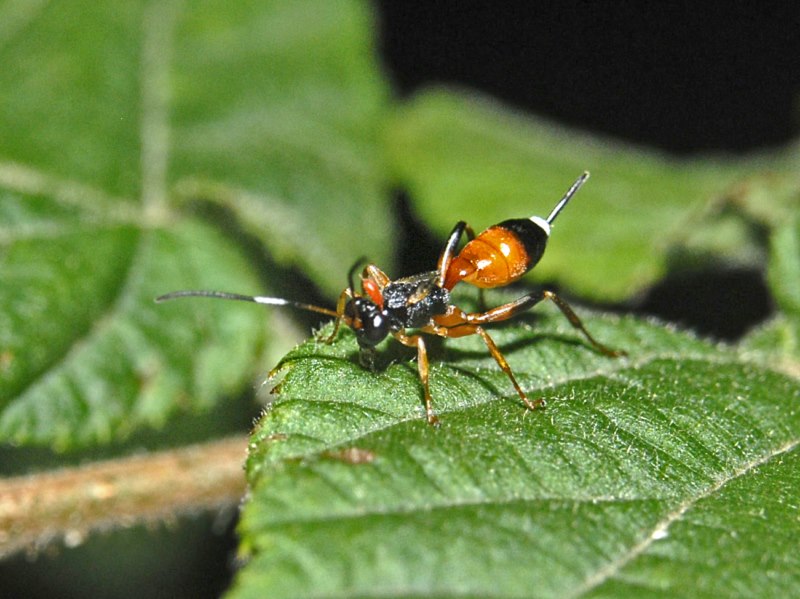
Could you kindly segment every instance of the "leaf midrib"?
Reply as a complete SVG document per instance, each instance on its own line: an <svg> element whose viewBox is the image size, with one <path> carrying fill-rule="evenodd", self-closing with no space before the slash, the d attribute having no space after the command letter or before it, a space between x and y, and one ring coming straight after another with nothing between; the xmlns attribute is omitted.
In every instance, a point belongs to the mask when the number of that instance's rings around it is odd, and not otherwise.
<svg viewBox="0 0 800 599"><path fill-rule="evenodd" d="M726 486L779 456L792 451L800 444L800 439L794 439L744 464L729 477L720 479L698 494L690 497L667 515L653 527L643 541L633 547L625 554L604 568L599 569L572 593L565 595L566 599L573 599L586 594L610 579L629 563L642 554L656 541L666 537L670 526L681 518L702 500L712 496ZM663 531L664 536L655 534Z"/></svg>

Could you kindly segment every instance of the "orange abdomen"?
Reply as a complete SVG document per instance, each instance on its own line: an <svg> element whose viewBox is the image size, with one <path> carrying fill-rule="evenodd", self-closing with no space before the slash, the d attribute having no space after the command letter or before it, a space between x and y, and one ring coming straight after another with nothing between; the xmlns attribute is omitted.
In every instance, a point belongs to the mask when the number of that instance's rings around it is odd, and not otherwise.
<svg viewBox="0 0 800 599"><path fill-rule="evenodd" d="M515 219L502 222L487 229L467 244L449 265L445 279L444 288L451 289L461 280L478 287L489 288L506 285L520 278L538 262L544 252L549 232L530 219Z"/></svg>

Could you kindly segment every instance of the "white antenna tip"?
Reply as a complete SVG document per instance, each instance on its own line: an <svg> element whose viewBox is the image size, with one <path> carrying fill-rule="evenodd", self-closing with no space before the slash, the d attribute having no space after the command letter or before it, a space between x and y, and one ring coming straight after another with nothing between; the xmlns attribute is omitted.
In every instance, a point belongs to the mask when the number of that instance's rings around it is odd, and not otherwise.
<svg viewBox="0 0 800 599"><path fill-rule="evenodd" d="M270 305L285 306L290 304L290 302L281 298L265 297L261 296L253 297L253 302L261 304Z"/></svg>

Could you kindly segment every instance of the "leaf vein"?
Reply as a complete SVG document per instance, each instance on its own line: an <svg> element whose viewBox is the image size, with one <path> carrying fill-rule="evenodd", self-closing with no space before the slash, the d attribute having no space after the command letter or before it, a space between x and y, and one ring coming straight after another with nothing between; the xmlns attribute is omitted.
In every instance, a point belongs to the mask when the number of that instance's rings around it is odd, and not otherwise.
<svg viewBox="0 0 800 599"><path fill-rule="evenodd" d="M60 358L53 360L47 368L37 377L31 377L26 385L16 394L16 401L19 402L38 385L42 385L62 374L74 358L95 339L99 337L109 329L114 323L114 316L125 309L125 301L131 293L137 281L135 274L137 269L144 260L145 248L150 238L143 235L137 242L126 267L127 271L116 295L109 303L105 313L92 320L91 326L81 335L75 338ZM74 389L72 394L75 402L79 402L85 407L87 412L91 409L86 397L78 389ZM71 379L70 384L74 386L78 383ZM81 417L83 421L90 420L86 417ZM79 406L75 403L73 409Z"/></svg>
<svg viewBox="0 0 800 599"><path fill-rule="evenodd" d="M79 209L87 213L92 213L120 219L124 218L132 220L138 218L138 211L124 198L112 196L89 185L59 178L53 175L13 162L0 162L0 185L19 193L50 197L61 206Z"/></svg>
<svg viewBox="0 0 800 599"><path fill-rule="evenodd" d="M141 145L142 201L146 211L154 215L164 211L166 207L168 156L170 144L170 130L168 118L169 94L169 79L175 23L177 19L179 5L176 1L163 2L153 1L144 12L142 28L143 33L141 69L142 116L140 125Z"/></svg>

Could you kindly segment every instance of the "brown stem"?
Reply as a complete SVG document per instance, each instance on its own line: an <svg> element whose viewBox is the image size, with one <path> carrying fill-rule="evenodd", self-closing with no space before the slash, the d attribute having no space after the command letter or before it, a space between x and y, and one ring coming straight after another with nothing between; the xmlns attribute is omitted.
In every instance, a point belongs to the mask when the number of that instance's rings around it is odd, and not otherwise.
<svg viewBox="0 0 800 599"><path fill-rule="evenodd" d="M239 502L245 491L245 479L243 471L247 440L237 436L193 446L116 459L32 475L0 479L0 559L23 549L34 551L55 540L63 539L67 545L79 543L91 532L153 521L172 519L184 513L233 505Z"/></svg>

